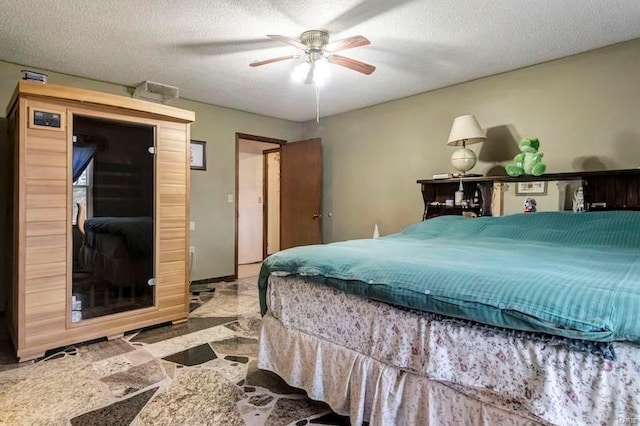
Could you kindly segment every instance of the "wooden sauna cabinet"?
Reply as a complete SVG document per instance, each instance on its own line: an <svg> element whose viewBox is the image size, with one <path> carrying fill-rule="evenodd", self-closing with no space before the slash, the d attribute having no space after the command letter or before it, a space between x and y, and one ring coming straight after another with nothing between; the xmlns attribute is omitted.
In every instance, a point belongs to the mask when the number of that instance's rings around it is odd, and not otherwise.
<svg viewBox="0 0 640 426"><path fill-rule="evenodd" d="M102 337L116 338L126 331L169 321L179 322L188 316L189 190L189 162L190 123L194 121L195 113L168 106L126 97L55 85L20 81L8 106L9 136L13 143L14 162L13 195L13 278L7 287L7 321L18 359L22 361L42 357L46 350ZM71 322L72 236L72 161L74 116L153 127L154 148L148 150L154 161L153 200L153 252L155 293L153 303L149 307Z"/></svg>

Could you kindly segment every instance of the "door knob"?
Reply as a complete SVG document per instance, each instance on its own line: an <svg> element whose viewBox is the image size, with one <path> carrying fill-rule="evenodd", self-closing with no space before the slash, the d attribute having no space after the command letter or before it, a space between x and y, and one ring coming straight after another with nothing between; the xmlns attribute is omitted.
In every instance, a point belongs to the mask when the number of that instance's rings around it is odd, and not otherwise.
<svg viewBox="0 0 640 426"><path fill-rule="evenodd" d="M322 214L316 214L318 213L312 215L312 219L316 219L322 217Z"/></svg>

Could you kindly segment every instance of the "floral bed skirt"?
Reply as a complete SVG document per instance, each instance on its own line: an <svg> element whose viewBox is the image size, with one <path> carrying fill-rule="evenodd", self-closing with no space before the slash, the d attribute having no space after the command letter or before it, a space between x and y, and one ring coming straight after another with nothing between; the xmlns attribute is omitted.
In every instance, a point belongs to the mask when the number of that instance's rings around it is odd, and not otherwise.
<svg viewBox="0 0 640 426"><path fill-rule="evenodd" d="M616 361L598 356L498 332L401 310L384 303L362 299L324 286L311 284L298 277L271 277L267 297L269 311L263 321L259 359L260 367L276 372L291 384L307 390L311 398L325 401L337 412L351 417L353 425L369 419L374 424L477 424L477 418L488 424L529 424L533 422L554 424L591 425L629 424L640 419L640 347L628 344L615 344Z"/></svg>

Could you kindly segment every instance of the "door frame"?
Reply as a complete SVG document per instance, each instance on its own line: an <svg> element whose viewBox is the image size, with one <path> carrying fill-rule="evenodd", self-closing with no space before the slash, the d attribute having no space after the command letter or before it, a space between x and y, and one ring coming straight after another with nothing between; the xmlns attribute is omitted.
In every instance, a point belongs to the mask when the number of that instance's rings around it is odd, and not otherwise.
<svg viewBox="0 0 640 426"><path fill-rule="evenodd" d="M288 143L286 140L272 138L236 132L235 136L235 191L234 202L235 206L234 225L234 272L233 279L238 280L238 230L239 208L238 195L239 197L239 143L241 139L245 140L275 144L280 146L276 150L281 151L282 146ZM264 238L265 229L263 221L263 255L266 250ZM263 195L265 190L265 178L263 174ZM266 205L266 200L263 196L263 206ZM266 212L263 207L263 220Z"/></svg>
<svg viewBox="0 0 640 426"><path fill-rule="evenodd" d="M268 243L268 209L269 205L268 188L268 159L267 161L268 154L275 153L281 153L282 144L280 147L266 150L263 151L263 220L263 259L267 257Z"/></svg>

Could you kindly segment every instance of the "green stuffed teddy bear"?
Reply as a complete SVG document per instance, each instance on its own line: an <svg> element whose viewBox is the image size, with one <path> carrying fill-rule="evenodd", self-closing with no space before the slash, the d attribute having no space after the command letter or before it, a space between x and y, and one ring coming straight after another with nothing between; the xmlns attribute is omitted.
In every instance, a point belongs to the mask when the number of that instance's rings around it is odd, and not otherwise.
<svg viewBox="0 0 640 426"><path fill-rule="evenodd" d="M521 152L515 156L513 162L507 165L505 168L508 175L515 177L523 175L528 175L541 176L546 170L546 166L542 161L543 153L538 151L540 144L538 138L524 138L519 143L519 148Z"/></svg>

